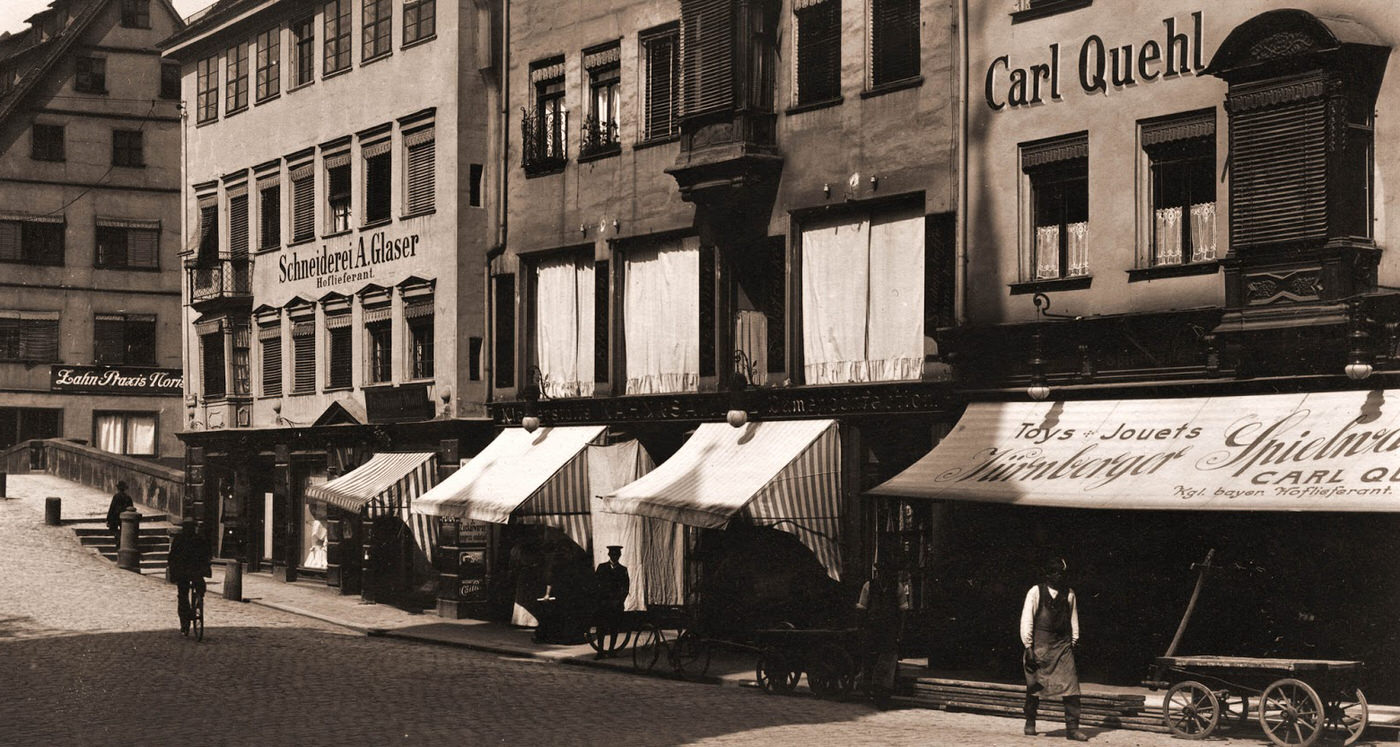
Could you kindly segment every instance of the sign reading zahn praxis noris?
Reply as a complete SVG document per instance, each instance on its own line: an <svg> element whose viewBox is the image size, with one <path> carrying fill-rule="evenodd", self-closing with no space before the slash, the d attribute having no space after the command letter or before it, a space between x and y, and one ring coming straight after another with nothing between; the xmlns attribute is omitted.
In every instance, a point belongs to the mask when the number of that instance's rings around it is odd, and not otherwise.
<svg viewBox="0 0 1400 747"><path fill-rule="evenodd" d="M1156 400L1120 400L972 404L948 438L912 467L870 492L885 495L1087 508L1315 511L1400 511L1400 390Z"/></svg>
<svg viewBox="0 0 1400 747"><path fill-rule="evenodd" d="M164 396L181 396L183 388L183 373L177 369L165 369L113 366L88 366L52 365L51 369L50 390L54 392L93 394Z"/></svg>

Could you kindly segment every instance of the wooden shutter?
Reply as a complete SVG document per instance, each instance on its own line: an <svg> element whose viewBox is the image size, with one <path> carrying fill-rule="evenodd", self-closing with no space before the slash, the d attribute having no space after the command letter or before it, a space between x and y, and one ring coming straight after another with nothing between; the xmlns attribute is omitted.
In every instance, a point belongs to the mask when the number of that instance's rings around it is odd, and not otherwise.
<svg viewBox="0 0 1400 747"><path fill-rule="evenodd" d="M840 0L818 0L794 11L797 37L797 100L799 104L830 100L840 96Z"/></svg>
<svg viewBox="0 0 1400 747"><path fill-rule="evenodd" d="M229 201L230 240L229 251L231 256L246 258L249 250L249 225L248 198L246 190L230 196Z"/></svg>
<svg viewBox="0 0 1400 747"><path fill-rule="evenodd" d="M275 248L280 245L280 184L275 182L259 185L260 203L260 248L266 249Z"/></svg>
<svg viewBox="0 0 1400 747"><path fill-rule="evenodd" d="M1231 244L1237 248L1281 242L1325 239L1327 231L1327 200L1326 105L1322 97L1281 106L1232 112L1230 123L1231 161Z"/></svg>
<svg viewBox="0 0 1400 747"><path fill-rule="evenodd" d="M645 137L649 139L667 137L675 132L677 53L677 32L673 29L644 40L647 57L646 88Z"/></svg>
<svg viewBox="0 0 1400 747"><path fill-rule="evenodd" d="M0 221L0 261L18 261L22 259L20 239L20 224L15 221Z"/></svg>
<svg viewBox="0 0 1400 747"><path fill-rule="evenodd" d="M126 347L124 338L125 318L120 315L96 315L94 319L93 336L94 362L99 363L126 363L125 357Z"/></svg>
<svg viewBox="0 0 1400 747"><path fill-rule="evenodd" d="M292 171L291 177L292 189L292 241L300 241L314 237L315 231L314 213L315 203L314 176L313 167L309 164Z"/></svg>
<svg viewBox="0 0 1400 747"><path fill-rule="evenodd" d="M204 261L210 261L216 257L219 249L218 238L218 210L216 202L210 201L200 205L200 234L198 250L199 260Z"/></svg>
<svg viewBox="0 0 1400 747"><path fill-rule="evenodd" d="M918 0L871 0L871 37L870 54L871 84L876 86L917 76L920 71L920 42L919 5Z"/></svg>
<svg viewBox="0 0 1400 747"><path fill-rule="evenodd" d="M293 321L292 335L294 375L293 393L315 392L315 332L314 321Z"/></svg>
<svg viewBox="0 0 1400 747"><path fill-rule="evenodd" d="M365 220L371 223L389 219L391 214L392 163L389 151L389 143L386 141L365 149Z"/></svg>
<svg viewBox="0 0 1400 747"><path fill-rule="evenodd" d="M681 62L682 90L681 115L686 117L731 108L733 103L734 18L732 0L681 0Z"/></svg>
<svg viewBox="0 0 1400 747"><path fill-rule="evenodd" d="M127 235L128 267L152 268L158 267L158 253L159 231L150 229L127 229Z"/></svg>
<svg viewBox="0 0 1400 747"><path fill-rule="evenodd" d="M328 377L327 384L329 388L349 388L352 382L352 368L350 314L341 314L326 317L328 352Z"/></svg>
<svg viewBox="0 0 1400 747"><path fill-rule="evenodd" d="M405 135L407 155L407 211L410 215L432 211L435 207L435 146L434 129L430 128Z"/></svg>
<svg viewBox="0 0 1400 747"><path fill-rule="evenodd" d="M282 391L282 345L280 323L259 326L258 335L261 344L262 366L261 371L262 395L280 395Z"/></svg>

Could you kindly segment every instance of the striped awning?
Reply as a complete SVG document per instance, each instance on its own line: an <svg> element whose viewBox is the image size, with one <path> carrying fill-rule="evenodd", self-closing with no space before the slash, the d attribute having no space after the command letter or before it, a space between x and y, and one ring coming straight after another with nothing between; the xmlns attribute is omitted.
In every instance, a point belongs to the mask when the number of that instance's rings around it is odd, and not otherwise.
<svg viewBox="0 0 1400 747"><path fill-rule="evenodd" d="M543 524L559 528L582 547L588 548L590 493L585 449L604 434L605 426L569 426L538 429L532 434L521 428L508 428L462 468L414 502L413 511L427 515L462 518L501 524L512 522Z"/></svg>
<svg viewBox="0 0 1400 747"><path fill-rule="evenodd" d="M699 527L719 528L739 514L755 523L791 533L812 550L832 578L840 580L840 443L835 420L753 422L736 429L724 423L703 423L675 455L647 475L600 499L605 511L658 518Z"/></svg>
<svg viewBox="0 0 1400 747"><path fill-rule="evenodd" d="M408 452L404 453L377 453L368 461L342 476L328 482L306 487L305 499L324 502L357 513L369 507L372 513L402 509L434 484L435 474L432 462L437 455L433 452Z"/></svg>

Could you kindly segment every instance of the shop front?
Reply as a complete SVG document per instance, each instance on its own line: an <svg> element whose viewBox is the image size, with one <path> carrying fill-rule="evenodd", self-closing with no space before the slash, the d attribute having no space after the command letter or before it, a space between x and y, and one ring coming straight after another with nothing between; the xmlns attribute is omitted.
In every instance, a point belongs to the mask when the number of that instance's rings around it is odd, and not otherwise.
<svg viewBox="0 0 1400 747"><path fill-rule="evenodd" d="M942 613L936 617L931 666L1015 678L1019 652L1014 631L1025 589L1037 582L1036 563L1051 553L1068 558L1079 597L1085 675L1121 684L1134 684L1167 647L1187 605L1200 563L1214 549L1214 565L1178 653L1364 660L1369 664L1365 688L1375 701L1400 698L1400 679L1390 665L1400 657L1400 640L1388 622L1400 608L1400 590L1389 549L1400 535L1400 391L1380 390L1161 399L972 404L947 438L912 467L868 492L875 496L935 502L939 528L936 552Z"/></svg>

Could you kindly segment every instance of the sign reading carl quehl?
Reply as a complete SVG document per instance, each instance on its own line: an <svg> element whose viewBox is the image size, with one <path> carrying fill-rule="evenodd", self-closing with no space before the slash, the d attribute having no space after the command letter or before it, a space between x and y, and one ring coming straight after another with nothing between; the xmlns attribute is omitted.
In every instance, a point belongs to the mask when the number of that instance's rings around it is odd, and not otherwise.
<svg viewBox="0 0 1400 747"><path fill-rule="evenodd" d="M952 433L913 467L871 491L875 494L1084 508L1235 510L1400 511L1400 390L1157 400L1121 400L1027 403L980 403L971 405Z"/></svg>
<svg viewBox="0 0 1400 747"><path fill-rule="evenodd" d="M368 237L361 235L343 248L334 249L328 244L322 244L319 251L304 255L294 251L282 255L278 261L278 283L315 279L316 289L344 283L364 281L374 278L375 266L416 256L420 238L417 234L391 239L382 231Z"/></svg>
<svg viewBox="0 0 1400 747"><path fill-rule="evenodd" d="M51 369L50 390L54 392L162 396L181 396L183 387L183 373L179 370L124 367L53 365Z"/></svg>

